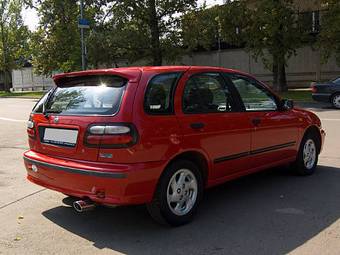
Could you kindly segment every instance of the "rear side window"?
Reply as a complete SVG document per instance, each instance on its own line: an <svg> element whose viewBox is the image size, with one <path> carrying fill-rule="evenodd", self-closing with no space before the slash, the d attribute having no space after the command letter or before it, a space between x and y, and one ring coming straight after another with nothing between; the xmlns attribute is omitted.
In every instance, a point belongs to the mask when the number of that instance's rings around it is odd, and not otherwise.
<svg viewBox="0 0 340 255"><path fill-rule="evenodd" d="M149 83L146 90L144 104L144 109L146 113L153 114L171 114L174 112L173 107L173 98L175 87L181 74L182 73L166 73L157 75L152 78Z"/></svg>
<svg viewBox="0 0 340 255"><path fill-rule="evenodd" d="M45 112L75 115L112 115L118 112L120 104L127 82L125 79L117 76L90 76L86 77L66 78L65 79L58 81L58 85L55 89L45 105Z"/></svg>
<svg viewBox="0 0 340 255"><path fill-rule="evenodd" d="M231 94L229 90L224 84L224 80L219 73L204 73L192 76L187 82L184 89L183 100L183 113L212 113L229 112L233 110L233 105L232 98Z"/></svg>

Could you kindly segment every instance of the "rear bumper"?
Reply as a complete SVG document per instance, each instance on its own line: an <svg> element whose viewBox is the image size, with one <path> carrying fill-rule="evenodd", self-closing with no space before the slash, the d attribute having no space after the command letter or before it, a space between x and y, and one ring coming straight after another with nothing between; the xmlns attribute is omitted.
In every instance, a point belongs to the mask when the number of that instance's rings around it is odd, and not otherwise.
<svg viewBox="0 0 340 255"><path fill-rule="evenodd" d="M34 183L47 188L53 190L69 195L81 198L88 198L99 204L117 205L138 204L146 203L151 201L154 191L163 168L164 162L154 162L131 164L120 164L102 163L86 161L77 161L68 159L51 157L32 151L28 151L24 153L24 161L27 172L27 179Z"/></svg>
<svg viewBox="0 0 340 255"><path fill-rule="evenodd" d="M329 93L313 93L312 96L313 100L321 102L325 102L329 103L330 102L330 98L331 94Z"/></svg>

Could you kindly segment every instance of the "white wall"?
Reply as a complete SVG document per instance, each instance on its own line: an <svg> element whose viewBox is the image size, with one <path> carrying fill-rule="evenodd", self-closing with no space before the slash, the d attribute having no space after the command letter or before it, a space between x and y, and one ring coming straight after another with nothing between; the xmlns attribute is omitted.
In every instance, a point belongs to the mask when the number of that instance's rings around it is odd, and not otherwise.
<svg viewBox="0 0 340 255"><path fill-rule="evenodd" d="M53 86L53 81L51 77L40 76L35 74L34 74L32 66L27 68L24 68L12 71L12 84L13 90L17 91L28 90L45 90Z"/></svg>

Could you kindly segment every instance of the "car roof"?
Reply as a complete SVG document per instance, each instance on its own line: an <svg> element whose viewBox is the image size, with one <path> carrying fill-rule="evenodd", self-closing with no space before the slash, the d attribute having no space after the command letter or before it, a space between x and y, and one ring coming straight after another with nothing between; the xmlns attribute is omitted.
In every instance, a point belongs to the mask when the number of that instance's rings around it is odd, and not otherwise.
<svg viewBox="0 0 340 255"><path fill-rule="evenodd" d="M53 78L56 84L61 80L65 78L69 78L81 76L102 75L118 75L123 77L127 79L131 82L138 82L143 72L163 72L180 71L184 72L190 70L214 71L219 72L224 71L222 72L236 73L245 75L250 76L250 75L237 70L224 68L220 67L204 66L143 66L141 67L127 67L117 68L99 69L82 71L66 73L57 74L53 76Z"/></svg>

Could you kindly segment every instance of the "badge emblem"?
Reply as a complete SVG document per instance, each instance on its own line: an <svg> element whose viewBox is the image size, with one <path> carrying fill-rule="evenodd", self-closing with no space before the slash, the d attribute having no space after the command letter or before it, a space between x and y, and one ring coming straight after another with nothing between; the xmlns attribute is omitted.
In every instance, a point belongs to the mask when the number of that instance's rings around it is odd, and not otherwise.
<svg viewBox="0 0 340 255"><path fill-rule="evenodd" d="M54 118L54 122L56 125L59 121L59 118L57 117Z"/></svg>

